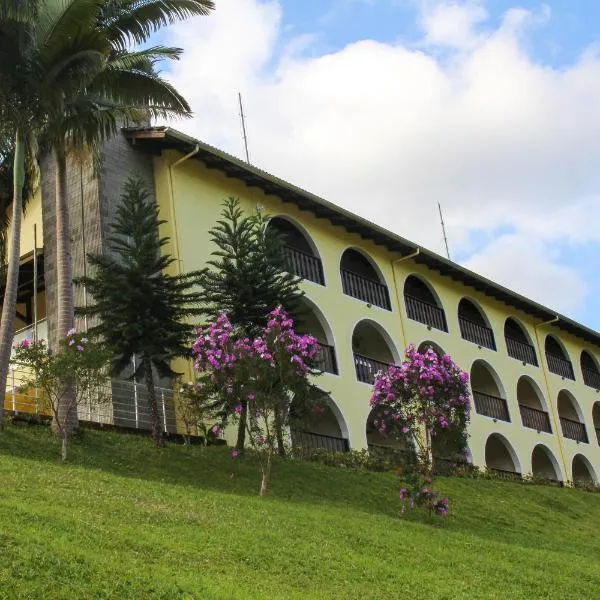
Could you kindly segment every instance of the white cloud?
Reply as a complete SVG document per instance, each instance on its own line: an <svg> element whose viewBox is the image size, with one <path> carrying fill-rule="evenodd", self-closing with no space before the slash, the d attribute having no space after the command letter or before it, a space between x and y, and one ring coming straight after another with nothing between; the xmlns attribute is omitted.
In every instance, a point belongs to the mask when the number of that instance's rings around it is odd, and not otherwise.
<svg viewBox="0 0 600 600"><path fill-rule="evenodd" d="M196 115L192 122L179 125L189 133L241 156L242 146L237 103L237 90L243 91L252 162L437 251L443 249L436 202L441 201L454 251L468 242L470 233L508 226L537 250L520 256L522 271L539 272L540 277L520 277L506 268L515 257L505 239L484 249L486 274L551 305L560 303L551 290L571 289L580 300L560 304L575 310L585 293L583 282L573 283L577 275L557 262L559 257L542 251L551 238L575 243L600 241L600 230L589 223L599 216L600 158L600 57L592 48L575 64L559 70L537 63L527 52L529 28L542 25L550 16L546 7L537 13L511 8L494 30L486 21L485 2L425 2L420 22L424 28L422 42L415 47L362 40L325 55L307 56L304 52L311 39L284 40L282 7L277 0L220 0L214 15L173 26L171 42L185 47L184 58L174 69L170 78L190 100ZM446 46L443 58L436 55L430 44ZM471 261L477 270L484 270L480 257Z"/></svg>

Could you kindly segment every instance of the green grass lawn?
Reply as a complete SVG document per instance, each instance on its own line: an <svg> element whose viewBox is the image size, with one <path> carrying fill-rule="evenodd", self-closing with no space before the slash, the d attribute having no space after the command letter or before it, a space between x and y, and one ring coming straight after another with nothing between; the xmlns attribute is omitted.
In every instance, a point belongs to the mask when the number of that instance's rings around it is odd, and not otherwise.
<svg viewBox="0 0 600 600"><path fill-rule="evenodd" d="M45 427L9 426L0 436L0 598L230 599L329 598L333 599L568 598L600 598L600 494L498 481L440 478L436 487L451 496L452 514L432 525L414 517L399 517L398 481L395 475L344 470L291 461L275 464L270 496L258 498L259 474L253 461L234 462L228 449L172 446L158 452L145 437L89 430L72 446L69 464L59 463L57 444Z"/></svg>

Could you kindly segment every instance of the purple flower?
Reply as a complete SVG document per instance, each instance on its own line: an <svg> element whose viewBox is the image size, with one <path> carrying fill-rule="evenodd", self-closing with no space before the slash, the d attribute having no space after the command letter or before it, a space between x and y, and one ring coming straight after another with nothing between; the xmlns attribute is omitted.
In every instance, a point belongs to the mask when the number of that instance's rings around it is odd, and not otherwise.
<svg viewBox="0 0 600 600"><path fill-rule="evenodd" d="M222 432L221 428L217 425L215 425L211 430L211 431L216 437L220 436Z"/></svg>
<svg viewBox="0 0 600 600"><path fill-rule="evenodd" d="M235 408L234 410L237 415L241 414L243 410L243 408L241 404L238 404Z"/></svg>
<svg viewBox="0 0 600 600"><path fill-rule="evenodd" d="M84 351L84 347L80 345L77 345L77 349L79 352L83 352Z"/></svg>
<svg viewBox="0 0 600 600"><path fill-rule="evenodd" d="M232 456L233 458L237 458L240 454L240 453L241 452L236 449L235 448L232 452Z"/></svg>

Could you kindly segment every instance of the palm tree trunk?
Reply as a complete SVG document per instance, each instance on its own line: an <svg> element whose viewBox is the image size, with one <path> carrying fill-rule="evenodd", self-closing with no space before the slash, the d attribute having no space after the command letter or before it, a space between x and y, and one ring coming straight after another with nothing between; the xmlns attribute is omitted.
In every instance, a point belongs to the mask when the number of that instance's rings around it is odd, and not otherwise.
<svg viewBox="0 0 600 600"><path fill-rule="evenodd" d="M11 243L7 268L7 275L0 327L0 429L3 425L4 409L4 401L11 350L13 342L20 259L20 244L22 213L22 199L25 174L25 143L21 133L18 129L15 135L15 144L13 168L13 194L11 232Z"/></svg>
<svg viewBox="0 0 600 600"><path fill-rule="evenodd" d="M69 330L74 326L74 305L71 254L69 216L66 155L63 148L55 147L54 152L56 171L56 238L57 242L56 253L57 293L57 337L59 341L65 339ZM77 425L77 408L74 402L70 401L69 395L73 394L75 390L68 390L58 409L58 417L64 425L65 429L70 433Z"/></svg>
<svg viewBox="0 0 600 600"><path fill-rule="evenodd" d="M152 436L157 447L163 447L164 443L163 432L161 420L157 405L155 388L151 362L147 357L143 357L143 369L148 396L148 404L151 416Z"/></svg>

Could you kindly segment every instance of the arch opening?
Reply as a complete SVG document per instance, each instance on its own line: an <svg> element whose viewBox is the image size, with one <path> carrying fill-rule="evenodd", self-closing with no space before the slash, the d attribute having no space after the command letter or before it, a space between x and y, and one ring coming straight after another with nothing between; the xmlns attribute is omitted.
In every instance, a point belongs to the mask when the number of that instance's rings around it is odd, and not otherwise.
<svg viewBox="0 0 600 600"><path fill-rule="evenodd" d="M594 405L592 411L593 423L596 435L597 442L600 446L600 403L598 400Z"/></svg>
<svg viewBox="0 0 600 600"><path fill-rule="evenodd" d="M359 251L349 248L343 253L340 264L340 271L342 282L343 293L373 305L378 306L387 310L391 310L391 306L388 289L384 279L372 261Z"/></svg>
<svg viewBox="0 0 600 600"><path fill-rule="evenodd" d="M558 395L557 402L557 407L563 435L566 438L574 440L578 442L588 443L588 437L581 410L575 398L567 390L561 390Z"/></svg>
<svg viewBox="0 0 600 600"><path fill-rule="evenodd" d="M487 438L485 449L485 457L486 467L499 473L513 476L521 473L521 468L516 454L512 446L505 437L497 433L493 433Z"/></svg>
<svg viewBox="0 0 600 600"><path fill-rule="evenodd" d="M505 320L504 333L508 355L526 364L530 364L537 367L538 361L535 348L525 330L519 322L510 317Z"/></svg>
<svg viewBox="0 0 600 600"><path fill-rule="evenodd" d="M581 352L580 363L584 384L597 390L600 390L600 370L594 357L590 353L585 350Z"/></svg>
<svg viewBox="0 0 600 600"><path fill-rule="evenodd" d="M352 337L352 347L357 379L365 383L373 383L376 373L381 370L385 370L398 359L398 354L387 332L378 324L369 320L362 320L355 326Z"/></svg>
<svg viewBox="0 0 600 600"><path fill-rule="evenodd" d="M322 263L317 250L311 238L289 219L282 217L272 217L267 226L275 230L280 235L284 245L284 251L287 268L292 273L303 279L317 283L321 285L325 285Z"/></svg>
<svg viewBox="0 0 600 600"><path fill-rule="evenodd" d="M428 340L421 342L418 347L418 352L422 354L426 352L430 348L436 353L438 357L443 357L445 354L444 350L440 346L434 342Z"/></svg>
<svg viewBox="0 0 600 600"><path fill-rule="evenodd" d="M408 318L424 324L431 328L434 328L446 332L448 331L446 316L441 303L430 287L421 279L414 275L410 275L406 280L404 286L404 296L407 314Z"/></svg>
<svg viewBox="0 0 600 600"><path fill-rule="evenodd" d="M318 359L318 366L324 372L338 374L338 370L333 333L325 317L322 312L314 303L304 296L299 303L298 313L296 317L296 330L301 333L309 334L313 336L319 341L321 348Z"/></svg>
<svg viewBox="0 0 600 600"><path fill-rule="evenodd" d="M524 426L539 431L543 431L548 433L552 433L550 417L547 410L547 405L542 393L536 383L530 378L526 376L522 376L519 380L517 386L517 396L522 422Z"/></svg>
<svg viewBox="0 0 600 600"><path fill-rule="evenodd" d="M463 298L459 303L458 308L458 316L460 329L462 338L478 345L478 346L496 350L494 334L485 315L477 305L467 298Z"/></svg>
<svg viewBox="0 0 600 600"><path fill-rule="evenodd" d="M553 335L547 335L545 342L545 351L548 368L552 373L559 375L564 378L574 380L575 378L572 365L565 350L558 340Z"/></svg>
<svg viewBox="0 0 600 600"><path fill-rule="evenodd" d="M307 451L322 449L332 452L345 452L349 451L348 431L343 415L331 397L327 395L327 401L325 406L306 412L300 409L296 403L292 402L290 409L290 433L292 445Z"/></svg>
<svg viewBox="0 0 600 600"><path fill-rule="evenodd" d="M507 403L505 399L505 394L499 378L492 368L484 360L477 360L472 364L470 378L476 412L481 415L490 417L497 420L510 422L510 417Z"/></svg>
<svg viewBox="0 0 600 600"><path fill-rule="evenodd" d="M535 477L552 481L560 481L560 471L556 459L550 450L545 446L539 443L534 449L532 453L532 473Z"/></svg>
<svg viewBox="0 0 600 600"><path fill-rule="evenodd" d="M412 452L414 449L408 437L397 431L390 432L389 434L384 434L379 431L382 418L380 414L381 409L375 408L370 411L367 419L366 430L367 441L369 449L390 449L397 450L401 452Z"/></svg>
<svg viewBox="0 0 600 600"><path fill-rule="evenodd" d="M596 473L589 460L581 454L576 454L573 459L572 464L572 480L575 486L583 486L596 484L598 481Z"/></svg>

